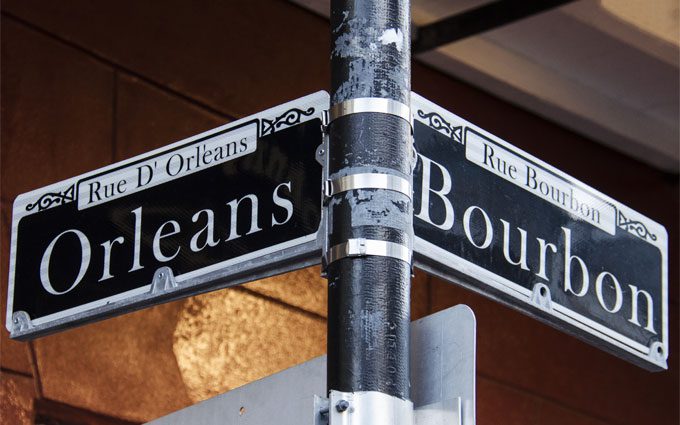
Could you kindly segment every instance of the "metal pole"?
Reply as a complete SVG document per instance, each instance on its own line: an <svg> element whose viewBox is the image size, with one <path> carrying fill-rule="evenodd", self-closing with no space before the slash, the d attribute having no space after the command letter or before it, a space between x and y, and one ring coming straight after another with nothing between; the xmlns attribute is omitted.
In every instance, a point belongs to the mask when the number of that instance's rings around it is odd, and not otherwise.
<svg viewBox="0 0 680 425"><path fill-rule="evenodd" d="M375 425L410 423L412 412L410 400L409 361L410 287L413 220L411 196L413 155L410 113L410 2L406 0L331 0L331 71L332 75L328 165L329 177L326 187L328 199L328 241L325 259L329 288L328 315L328 385L332 411L353 411L357 420ZM386 411L403 412L410 409L410 413L400 415ZM349 409L352 403L362 411Z"/></svg>

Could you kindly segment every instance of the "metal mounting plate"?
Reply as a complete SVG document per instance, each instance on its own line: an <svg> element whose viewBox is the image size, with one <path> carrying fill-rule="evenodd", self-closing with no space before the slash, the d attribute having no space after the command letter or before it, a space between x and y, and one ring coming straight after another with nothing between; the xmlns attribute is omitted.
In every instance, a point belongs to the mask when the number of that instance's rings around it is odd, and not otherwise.
<svg viewBox="0 0 680 425"><path fill-rule="evenodd" d="M415 321L411 325L411 380L415 425L475 425L475 368L476 322L473 312L467 306L459 305ZM327 400L317 395L326 395L326 357L322 356L186 408L151 422L154 425L200 424L205 425L260 425L272 423L279 425L322 425L328 423L328 414L321 414L321 410L330 411Z"/></svg>
<svg viewBox="0 0 680 425"><path fill-rule="evenodd" d="M331 391L329 399L329 425L414 425L412 401L404 400L379 392L371 391L348 393L336 391ZM341 403L345 403L344 408L340 408Z"/></svg>

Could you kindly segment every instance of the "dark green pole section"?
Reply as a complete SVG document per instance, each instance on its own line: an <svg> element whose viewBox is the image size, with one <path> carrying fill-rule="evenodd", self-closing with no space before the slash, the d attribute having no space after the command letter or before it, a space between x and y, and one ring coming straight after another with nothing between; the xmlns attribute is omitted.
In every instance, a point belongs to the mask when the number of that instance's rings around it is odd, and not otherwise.
<svg viewBox="0 0 680 425"><path fill-rule="evenodd" d="M409 370L409 340L411 267L407 260L371 255L341 259L328 265L327 272L329 288L328 321L328 389L347 392L378 391L402 399L410 399ZM355 98L387 98L410 106L410 1L382 0L332 0L331 5L331 61L332 77L331 106ZM383 113L363 112L340 117L329 124L329 179L361 173L376 173L396 175L412 181L412 147L411 128L408 121L397 116ZM329 247L359 238L393 242L411 248L413 235L412 197L395 191L380 189L359 189L337 194L328 202L329 224Z"/></svg>

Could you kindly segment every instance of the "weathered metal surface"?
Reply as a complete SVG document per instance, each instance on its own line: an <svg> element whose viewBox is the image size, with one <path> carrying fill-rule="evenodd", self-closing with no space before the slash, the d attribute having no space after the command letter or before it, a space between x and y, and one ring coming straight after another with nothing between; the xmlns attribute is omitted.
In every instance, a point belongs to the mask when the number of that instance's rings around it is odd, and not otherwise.
<svg viewBox="0 0 680 425"><path fill-rule="evenodd" d="M351 240L379 241L400 245L403 249L382 249L374 252L400 252L392 256L373 255L368 250L360 255L344 256L327 265L326 272L329 284L328 335L328 389L350 393L360 391L377 391L404 400L409 399L408 357L412 231L412 203L410 195L383 188L363 188L334 194L327 204L327 249L344 247ZM410 121L407 113L410 95L410 6L408 0L334 0L331 4L331 96L327 171L326 180L336 181L345 177L368 173L393 175L412 182L412 150Z"/></svg>

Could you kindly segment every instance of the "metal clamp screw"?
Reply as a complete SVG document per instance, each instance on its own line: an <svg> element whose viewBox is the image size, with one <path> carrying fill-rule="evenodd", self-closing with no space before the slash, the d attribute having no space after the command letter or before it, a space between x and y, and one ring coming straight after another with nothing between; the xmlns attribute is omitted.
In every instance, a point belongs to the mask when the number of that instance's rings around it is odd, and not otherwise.
<svg viewBox="0 0 680 425"><path fill-rule="evenodd" d="M338 402L335 407L336 407L336 410L341 413L345 411L349 408L349 403L348 401L343 399L343 400L338 401Z"/></svg>

